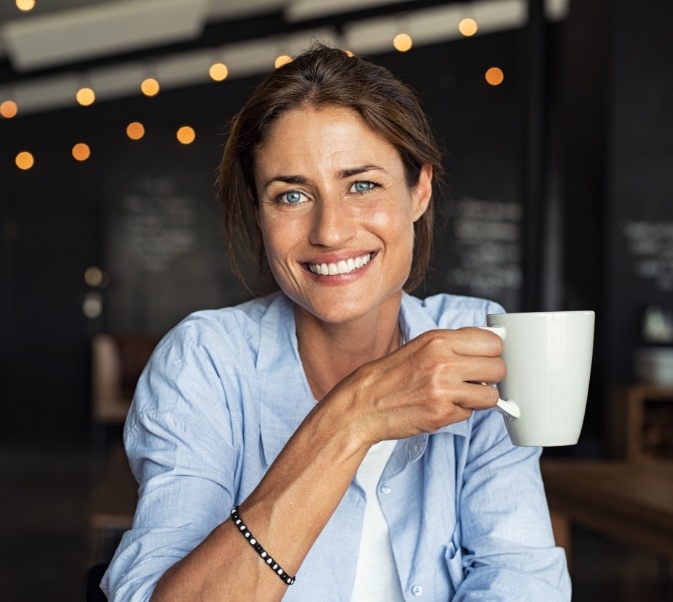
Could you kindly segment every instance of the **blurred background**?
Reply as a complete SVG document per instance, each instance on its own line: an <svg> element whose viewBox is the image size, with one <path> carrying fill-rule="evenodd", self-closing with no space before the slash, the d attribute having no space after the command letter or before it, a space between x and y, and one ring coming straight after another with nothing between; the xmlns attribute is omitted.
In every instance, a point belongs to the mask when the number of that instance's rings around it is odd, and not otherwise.
<svg viewBox="0 0 673 602"><path fill-rule="evenodd" d="M133 510L135 490L119 449L121 428L138 374L157 340L190 311L234 304L249 297L228 266L214 185L228 122L263 75L319 39L382 63L418 91L446 153L447 187L437 199L438 225L432 270L420 295L447 292L494 298L510 310L594 309L598 315L592 383L583 434L577 447L544 450L545 459L670 467L673 463L673 296L673 38L673 4L668 0L412 0L4 0L0 5L0 541L0 589L5 600L77 600L87 566L108 559ZM582 520L571 526L575 600L671 600L671 550L634 545ZM660 502L663 524L673 533L673 500ZM667 476L653 490L672 486Z"/></svg>

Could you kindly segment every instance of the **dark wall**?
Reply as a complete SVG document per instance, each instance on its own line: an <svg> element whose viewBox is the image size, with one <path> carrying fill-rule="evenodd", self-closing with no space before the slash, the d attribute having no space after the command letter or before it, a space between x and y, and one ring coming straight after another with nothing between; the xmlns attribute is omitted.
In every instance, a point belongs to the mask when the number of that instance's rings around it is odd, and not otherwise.
<svg viewBox="0 0 673 602"><path fill-rule="evenodd" d="M566 233L565 264L565 296L568 309L594 308L598 312L592 388L586 424L597 438L605 441L615 408L615 388L635 382L634 353L644 342L641 331L644 311L651 304L673 309L673 177L673 87L668 62L673 55L673 41L670 25L673 14L673 4L665 0L647 0L637 3L626 0L578 0L572 3L562 61L561 112Z"/></svg>
<svg viewBox="0 0 673 602"><path fill-rule="evenodd" d="M3 165L2 204L1 325L2 431L84 432L89 406L89 351L91 334L103 330L117 333L162 334L191 310L238 302L246 293L231 274L224 253L213 181L227 115L234 113L247 82L235 81L224 86L168 92L155 99L137 98L24 117L2 123L0 159ZM100 266L110 277L106 287L90 287L83 279L88 266ZM97 319L86 318L81 310L87 294L101 297L104 311ZM28 148L35 155L35 166L25 173L13 167L15 153ZM186 147L174 138L178 126L189 124L197 130L197 142ZM84 140L91 148L91 158L81 164L69 155L73 144ZM124 134L127 122L143 121L147 135L134 143Z"/></svg>
<svg viewBox="0 0 673 602"><path fill-rule="evenodd" d="M664 0L647 0L637 3L621 0L615 3L613 32L610 49L610 89L608 110L607 191L609 202L606 277L608 362L610 367L606 376L611 383L630 382L633 378L633 351L643 343L641 332L643 314L648 305L660 305L673 311L673 174L673 80L670 75L670 61L673 56L673 37L670 32L673 21L673 4Z"/></svg>
<svg viewBox="0 0 673 602"><path fill-rule="evenodd" d="M23 117L0 123L0 162L3 171L1 218L3 228L1 273L0 340L3 420L0 431L80 432L86 427L89 398L89 347L91 334L104 330L119 333L162 334L190 311L236 303L248 295L231 273L226 260L214 184L227 120L236 112L258 79L252 78L159 93L154 99L139 97ZM376 58L421 92L423 102L446 151L447 189L437 200L439 220L436 255L426 293L445 291L490 296L515 310L520 294L520 212L518 208L520 169L519 32L509 32L417 49L407 54L388 54ZM83 281L84 270L91 265L100 266L110 277L106 287L90 287ZM84 317L82 302L91 293L101 296L104 311L98 319ZM13 167L15 153L26 148L36 156L35 167L25 173ZM504 68L506 83L494 89L486 84L482 74L493 64ZM73 143L87 141L92 151L90 160L78 164L69 154ZM184 147L175 140L177 127L187 124L196 129L195 143ZM123 132L130 121L144 122L146 137L134 143Z"/></svg>
<svg viewBox="0 0 673 602"><path fill-rule="evenodd" d="M0 432L82 433L87 427L89 400L89 344L95 331L161 334L192 310L236 303L247 296L227 265L214 184L226 122L248 95L257 77L160 93L155 99L139 97L0 121L0 412ZM665 0L574 0L567 23L551 28L547 78L551 93L552 163L562 239L556 250L563 257L562 309L597 309L595 370L585 432L600 441L610 412L612 386L633 380L633 352L641 343L641 318L648 304L673 305L673 86L667 62L673 55L673 4ZM522 210L521 206L524 78L523 32L506 32L375 57L418 90L446 152L447 189L438 196L437 246L425 294L443 291L488 296L517 311L521 301ZM101 266L110 277L107 287L90 287L82 276L90 265ZM85 318L81 305L91 293L101 296L104 313L97 319ZM505 69L505 84L493 89L482 80L485 69L495 64ZM25 173L13 167L14 155L25 148L35 153L36 166ZM79 164L70 157L70 147L79 140L91 144L91 160ZM175 130L186 123L197 129L196 143L182 147L175 139ZM134 143L123 134L127 122L135 120L145 123L146 138Z"/></svg>
<svg viewBox="0 0 673 602"><path fill-rule="evenodd" d="M570 17L565 26L565 36L559 57L559 77L555 107L558 113L558 151L564 237L563 252L563 307L572 310L590 309L596 311L596 331L589 401L582 438L601 442L605 436L606 391L608 387L605 380L608 362L605 336L607 323L605 295L606 282L605 273L606 242L608 235L606 181L606 134L609 125L606 110L608 100L609 56L609 42L613 32L608 0L578 0L571 3Z"/></svg>

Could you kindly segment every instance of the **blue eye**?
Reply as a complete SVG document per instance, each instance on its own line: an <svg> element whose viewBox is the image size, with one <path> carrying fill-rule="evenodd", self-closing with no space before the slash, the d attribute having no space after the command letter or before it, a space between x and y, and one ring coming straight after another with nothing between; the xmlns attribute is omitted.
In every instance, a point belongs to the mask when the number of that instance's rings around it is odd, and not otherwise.
<svg viewBox="0 0 673 602"><path fill-rule="evenodd" d="M306 196L304 194L298 191L289 191L284 193L279 197L281 202L288 204L296 204L302 202Z"/></svg>
<svg viewBox="0 0 673 602"><path fill-rule="evenodd" d="M367 192L371 190L377 185L372 182L366 181L356 181L351 187L352 191L356 193L362 193Z"/></svg>

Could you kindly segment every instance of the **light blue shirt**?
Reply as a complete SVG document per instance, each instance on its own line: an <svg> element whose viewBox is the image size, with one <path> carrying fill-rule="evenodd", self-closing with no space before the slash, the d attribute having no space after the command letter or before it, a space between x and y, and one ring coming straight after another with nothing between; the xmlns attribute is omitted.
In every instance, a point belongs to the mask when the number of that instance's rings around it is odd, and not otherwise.
<svg viewBox="0 0 673 602"><path fill-rule="evenodd" d="M131 467L140 485L140 499L131 530L125 533L102 585L112 601L148 601L158 579L167 569L190 552L249 495L315 403L303 370L297 346L293 304L279 293L231 308L199 312L188 317L162 340L141 378L125 428L125 442ZM570 600L570 584L563 550L555 546L539 468L540 448L513 447L508 437L501 414L491 411L475 412L469 420L398 442L378 483L378 497L389 527L397 570L406 601L556 602ZM355 480L303 563L283 600L289 602L348 602L351 595L366 499ZM406 294L402 302L400 322L406 341L432 329L485 324L485 314L503 312L494 302L440 294L422 301ZM287 538L302 519L300 506L287 523Z"/></svg>

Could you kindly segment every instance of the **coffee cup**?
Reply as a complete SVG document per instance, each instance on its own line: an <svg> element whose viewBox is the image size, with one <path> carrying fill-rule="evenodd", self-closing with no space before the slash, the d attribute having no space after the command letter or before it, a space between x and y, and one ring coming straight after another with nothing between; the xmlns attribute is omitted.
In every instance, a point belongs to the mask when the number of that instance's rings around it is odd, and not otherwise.
<svg viewBox="0 0 673 602"><path fill-rule="evenodd" d="M510 439L516 446L557 446L574 445L578 441L583 423L588 393L592 358L595 315L593 311L561 311L494 314L487 315L487 328L502 337L504 344L503 359L507 367L507 375L498 385L500 399L496 407L503 414Z"/></svg>

